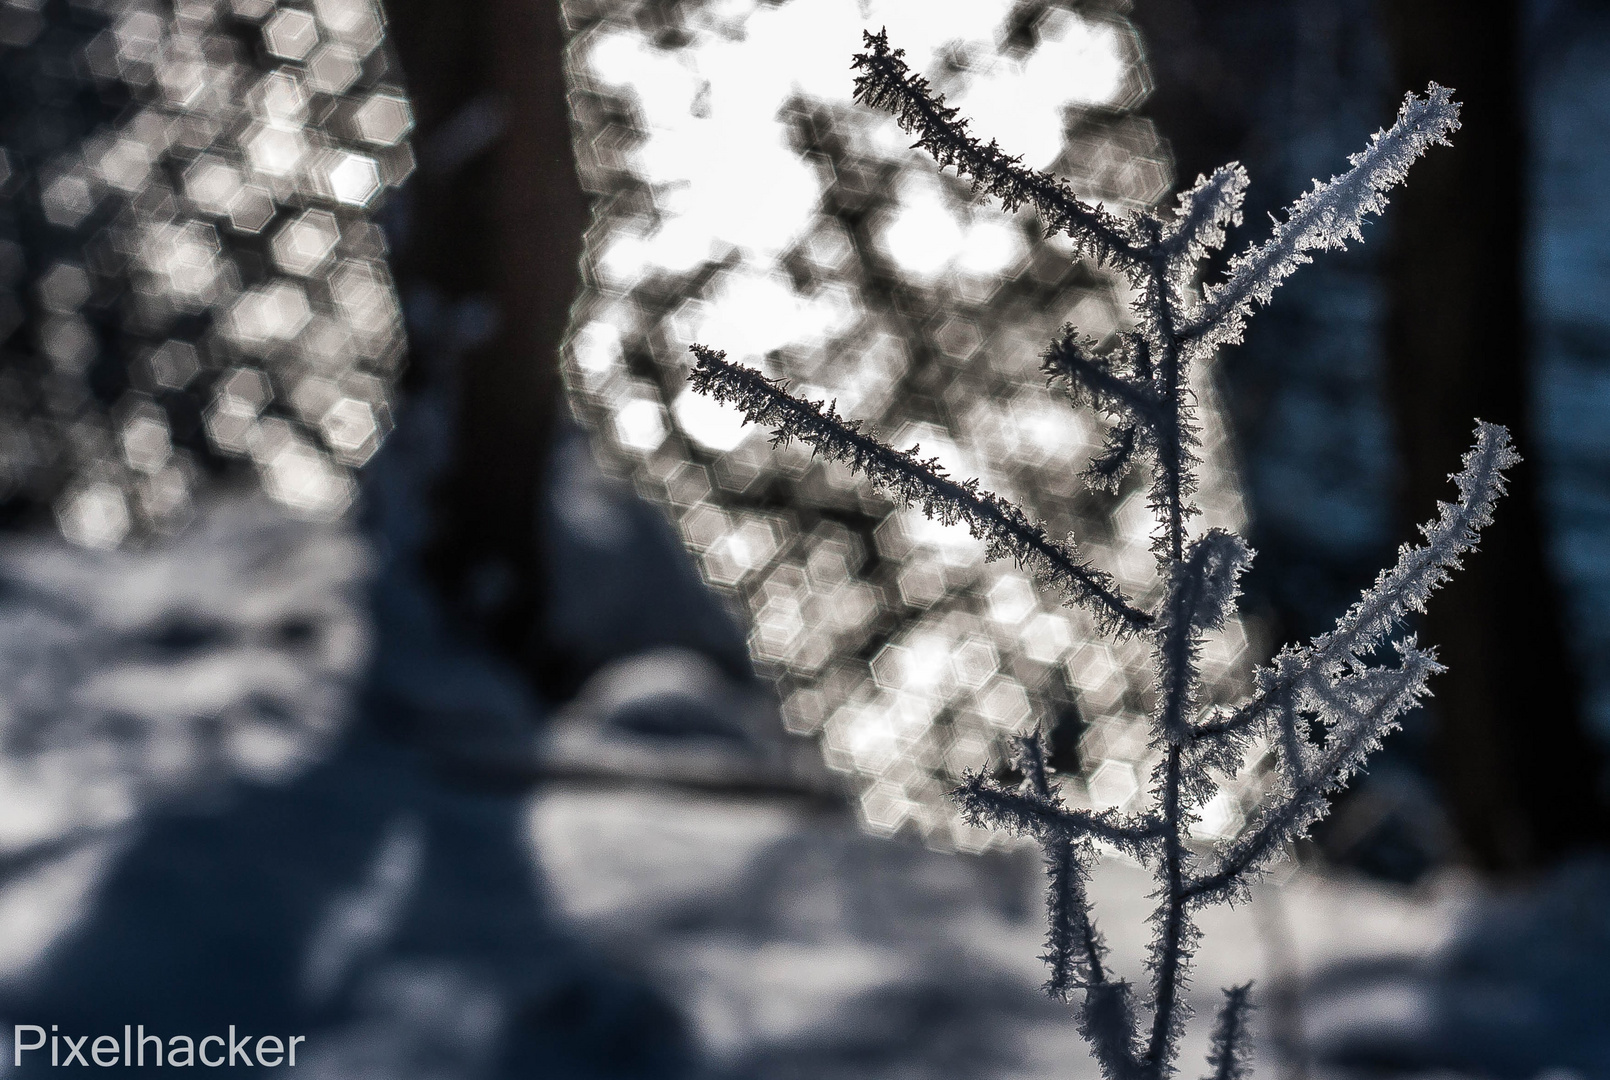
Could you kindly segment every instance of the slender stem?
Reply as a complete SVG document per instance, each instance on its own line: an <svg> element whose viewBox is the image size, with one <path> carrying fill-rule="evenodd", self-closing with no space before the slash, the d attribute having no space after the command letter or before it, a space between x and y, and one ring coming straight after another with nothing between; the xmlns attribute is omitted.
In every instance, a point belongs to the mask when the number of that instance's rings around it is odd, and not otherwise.
<svg viewBox="0 0 1610 1080"><path fill-rule="evenodd" d="M1186 509L1184 503L1187 463L1185 458L1183 420L1181 413L1181 386L1180 344L1175 333L1176 322L1166 283L1166 260L1159 255L1149 265L1163 347L1158 371L1165 405L1166 426L1157 432L1161 470L1166 488L1166 522L1169 557L1174 565L1183 558Z"/></svg>
<svg viewBox="0 0 1610 1080"><path fill-rule="evenodd" d="M1094 917L1085 919L1083 930L1083 943L1092 986L1100 987L1106 984L1107 979L1102 960L1101 948L1097 936Z"/></svg>
<svg viewBox="0 0 1610 1080"><path fill-rule="evenodd" d="M1184 809L1182 803L1182 743L1169 739L1162 787L1163 857L1159 872L1164 895L1154 986L1154 1015L1143 1067L1148 1074L1160 1078L1167 1075L1172 1050L1186 930L1186 895L1184 879ZM1157 432L1165 547L1171 573L1177 571L1184 559L1186 507L1184 499L1189 484L1181 390L1181 347L1175 331L1176 320L1166 283L1166 256L1155 246L1148 267L1161 347L1157 372L1165 422ZM1183 713L1187 689L1194 681L1196 659L1191 649L1182 649L1173 678L1161 689L1165 697L1162 707L1164 717Z"/></svg>
<svg viewBox="0 0 1610 1080"><path fill-rule="evenodd" d="M1160 874L1166 895L1157 970L1154 979L1155 1013L1145 1060L1146 1072L1161 1079L1166 1073L1177 1005L1178 985L1183 961L1182 946L1185 934L1185 891L1183 877L1183 851L1181 792L1181 766L1182 746L1172 743L1168 748L1163 790L1165 830L1163 861Z"/></svg>

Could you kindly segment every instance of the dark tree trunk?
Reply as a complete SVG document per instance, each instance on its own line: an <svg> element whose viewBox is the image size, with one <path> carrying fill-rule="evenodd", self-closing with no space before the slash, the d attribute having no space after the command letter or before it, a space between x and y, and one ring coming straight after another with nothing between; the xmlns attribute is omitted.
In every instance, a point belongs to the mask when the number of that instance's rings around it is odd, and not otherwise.
<svg viewBox="0 0 1610 1080"><path fill-rule="evenodd" d="M1400 86L1423 90L1429 80L1453 87L1464 106L1453 149L1439 148L1419 164L1390 211L1393 246L1389 264L1388 386L1402 464L1404 519L1423 518L1448 491L1445 479L1470 441L1472 417L1507 425L1527 461L1518 467L1479 552L1430 607L1423 632L1451 671L1436 680L1434 754L1454 823L1471 855L1488 870L1516 871L1544 864L1575 848L1603 843L1610 834L1600 792L1604 753L1584 729L1578 678L1567 649L1562 606L1544 552L1544 529L1538 495L1538 448L1532 436L1532 381L1523 282L1526 137L1520 62L1521 5L1420 0L1380 6Z"/></svg>
<svg viewBox="0 0 1610 1080"><path fill-rule="evenodd" d="M1519 59L1519 3L1377 2L1376 10L1391 56L1383 105L1434 80L1453 87L1466 108L1452 149L1438 147L1414 167L1408 184L1396 193L1373 244L1386 243L1385 397L1399 454L1396 534L1404 538L1452 492L1446 479L1470 444L1474 417L1509 426L1528 461L1518 468L1479 551L1431 605L1420 636L1437 647L1448 672L1435 680L1429 753L1457 839L1469 857L1489 871L1513 872L1546 864L1573 849L1605 842L1610 826L1599 792L1605 754L1584 728L1576 670L1566 647L1563 608L1546 562L1528 403L1532 398L1523 285L1525 131ZM1133 11L1151 59L1156 90L1146 106L1172 144L1180 183L1234 158L1250 165L1254 184L1246 213L1253 237L1266 213L1298 190L1279 192L1281 149L1269 142L1296 133L1277 129L1307 57L1298 32L1309 9L1285 0L1143 0ZM1290 313L1300 282L1284 290L1226 366L1240 422L1255 427L1281 369L1265 353L1285 345L1270 335ZM1264 589L1277 628L1293 635L1320 629L1278 589ZM1303 560L1254 529L1254 540L1269 560ZM1367 19L1368 10L1337 2L1331 19ZM1298 580L1321 580L1317 565L1284 569Z"/></svg>
<svg viewBox="0 0 1610 1080"><path fill-rule="evenodd" d="M489 0L473 3L389 0L391 31L414 103L421 168L411 183L407 236L397 267L406 302L438 314L430 327L415 326L415 349L442 356L457 404L454 457L437 492L437 533L427 554L428 571L454 605L486 629L494 644L527 661L540 646L545 575L541 518L548 458L559 407L558 352L580 281L578 268L588 211L573 158L564 66L564 39L557 0Z"/></svg>
<svg viewBox="0 0 1610 1080"><path fill-rule="evenodd" d="M1266 143L1273 136L1258 123L1269 86L1283 75L1290 62L1280 49L1267 49L1285 21L1276 5L1284 0L1141 0L1130 15L1140 32L1154 86L1143 110L1157 121L1173 153L1176 187L1185 186L1233 159L1251 165L1274 157ZM1268 184L1269 178L1253 176L1255 194Z"/></svg>

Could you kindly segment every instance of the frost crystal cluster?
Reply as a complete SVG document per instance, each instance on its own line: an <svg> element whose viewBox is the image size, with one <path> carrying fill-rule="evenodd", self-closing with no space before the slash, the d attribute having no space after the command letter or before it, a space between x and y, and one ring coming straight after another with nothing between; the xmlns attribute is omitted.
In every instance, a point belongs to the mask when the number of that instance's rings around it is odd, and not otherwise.
<svg viewBox="0 0 1610 1080"><path fill-rule="evenodd" d="M1049 876L1048 992L1077 1002L1080 1026L1106 1075L1114 1080L1171 1076L1188 1009L1182 995L1196 938L1193 915L1203 905L1241 899L1258 872L1326 811L1326 801L1420 697L1439 665L1402 627L1476 542L1516 455L1503 428L1481 422L1455 481L1460 496L1421 529L1424 544L1408 546L1325 636L1285 649L1255 675L1252 696L1237 706L1205 707L1199 700L1202 644L1230 616L1251 552L1239 536L1214 528L1193 533L1197 432L1187 370L1217 347L1240 340L1248 317L1313 253L1361 239L1361 226L1418 157L1458 128L1458 106L1442 86L1407 96L1393 125L1350 159L1350 170L1304 194L1275 225L1271 238L1231 259L1222 280L1198 288L1202 262L1238 223L1247 176L1237 164L1222 168L1180 196L1173 214L1135 213L1123 219L1079 201L1067 184L978 139L880 32L854 60L859 100L891 111L919 146L1012 210L1028 205L1083 254L1122 272L1134 290L1135 328L1098 344L1068 325L1042 356L1048 379L1112 419L1106 446L1084 471L1091 485L1110 488L1137 462L1150 469L1154 553L1164 588L1156 603L1138 607L1107 574L1082 559L1072 537L1056 539L1026 511L910 450L896 450L828 403L808 401L713 349L696 345L692 386L774 429L776 444L798 440L939 521L965 525L998 557L1009 557L1091 614L1108 633L1149 642L1155 675L1150 805L1139 812L1076 809L1064 803L1037 734L1018 739L1017 784L972 773L954 794L970 821L1033 837L1042 845ZM1110 972L1085 892L1086 875L1102 844L1126 852L1156 870L1149 989L1142 1000ZM1254 752L1272 762L1273 781L1239 834L1210 846L1192 839L1202 808ZM1246 1074L1248 989L1229 989L1213 1035L1209 1075L1228 1079Z"/></svg>

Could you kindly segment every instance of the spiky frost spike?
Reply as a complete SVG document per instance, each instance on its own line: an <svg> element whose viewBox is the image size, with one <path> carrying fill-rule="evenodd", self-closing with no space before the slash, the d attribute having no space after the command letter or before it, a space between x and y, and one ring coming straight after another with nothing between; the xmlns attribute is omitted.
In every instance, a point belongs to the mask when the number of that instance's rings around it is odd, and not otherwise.
<svg viewBox="0 0 1610 1080"><path fill-rule="evenodd" d="M693 344L697 364L689 379L693 389L742 410L746 421L772 427L777 446L796 438L811 445L820 456L846 464L905 505L920 507L926 515L947 524L965 523L974 536L986 542L988 558L1010 557L1047 584L1066 592L1070 601L1082 604L1111 632L1136 632L1148 626L1152 618L1129 603L1106 573L1078 559L1071 541L1056 542L1018 506L979 488L976 480L958 481L946 475L935 461L919 459L913 451L897 451L860 430L859 423L839 417L834 406L794 398L784 387L752 369L725 360L725 353Z"/></svg>
<svg viewBox="0 0 1610 1080"><path fill-rule="evenodd" d="M1348 240L1362 240L1361 226L1368 215L1378 213L1386 206L1386 192L1403 181L1411 164L1433 145L1448 145L1448 136L1459 128L1459 107L1446 88L1430 83L1425 97L1408 94L1391 129L1375 133L1368 148L1349 157L1350 170L1324 184L1318 183L1293 204L1268 241L1235 257L1223 282L1209 288L1203 301L1182 329L1182 337L1206 348L1239 341L1254 302L1268 303L1275 289L1300 266L1311 260L1311 251L1343 248Z"/></svg>
<svg viewBox="0 0 1610 1080"><path fill-rule="evenodd" d="M1082 253L1099 261L1113 260L1121 265L1136 266L1146 253L1134 245L1125 225L1100 208L1083 205L1064 180L1023 166L1020 157L1009 155L993 140L986 145L973 137L956 109L945 104L943 95L934 95L926 78L912 72L904 60L904 50L889 48L886 29L874 34L864 31L863 38L868 51L855 56L851 66L861 73L855 80L855 100L868 106L890 111L903 130L918 137L916 146L928 152L942 168L952 166L971 180L974 188L997 198L1008 212L1026 203L1035 207L1050 231L1067 233Z"/></svg>
<svg viewBox="0 0 1610 1080"><path fill-rule="evenodd" d="M1248 1021L1252 1006L1250 1000L1251 982L1224 990L1225 1000L1220 1010L1213 1034L1208 1059L1209 1072L1204 1080L1243 1080L1250 1076L1250 1062L1251 1042Z"/></svg>

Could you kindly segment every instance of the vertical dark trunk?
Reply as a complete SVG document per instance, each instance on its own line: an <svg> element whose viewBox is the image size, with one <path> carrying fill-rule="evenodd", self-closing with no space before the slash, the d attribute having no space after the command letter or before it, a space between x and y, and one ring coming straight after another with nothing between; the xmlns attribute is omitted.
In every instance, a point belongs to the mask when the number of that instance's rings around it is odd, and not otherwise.
<svg viewBox="0 0 1610 1080"><path fill-rule="evenodd" d="M428 570L449 598L508 652L530 660L542 622L545 575L540 515L559 394L558 352L579 282L578 264L588 212L572 153L564 67L564 39L557 0L488 0L476 3L390 0L391 31L415 106L421 169L411 184L407 241L398 259L405 300L438 313L433 341L414 344L448 357L457 410L453 458L437 492L438 527L427 558Z"/></svg>
<svg viewBox="0 0 1610 1080"><path fill-rule="evenodd" d="M1399 85L1422 91L1429 80L1452 86L1465 107L1454 147L1428 154L1389 211L1393 246L1389 260L1388 391L1402 459L1404 520L1421 518L1448 492L1445 479L1470 441L1472 417L1507 425L1528 461L1515 470L1509 491L1479 551L1431 606L1423 631L1450 672L1435 680L1433 752L1455 826L1471 856L1488 870L1512 872L1541 865L1574 848L1605 842L1607 817L1599 795L1604 753L1584 730L1578 681L1567 647L1561 604L1546 560L1530 407L1532 396L1523 279L1526 136L1519 62L1520 4L1423 1L1381 5Z"/></svg>
<svg viewBox="0 0 1610 1080"><path fill-rule="evenodd" d="M1421 637L1436 644L1449 672L1435 680L1430 754L1455 831L1472 860L1492 871L1512 871L1542 865L1573 849L1605 842L1610 826L1599 792L1605 754L1583 726L1577 675L1565 641L1564 613L1546 562L1529 407L1532 398L1523 283L1525 133L1519 43L1522 29L1519 3L1377 2L1376 15L1392 54L1385 101L1433 80L1454 87L1466 110L1453 148L1438 148L1417 164L1370 244L1387 243L1384 396L1399 453L1398 536L1451 494L1445 478L1468 446L1474 417L1507 424L1530 460L1519 468L1480 550L1431 605ZM1291 108L1289 86L1306 59L1296 32L1303 10L1285 0L1146 0L1133 10L1152 63L1156 90L1146 107L1173 144L1180 182L1235 157L1252 167L1254 183L1246 217L1254 229L1275 204L1284 154L1269 140L1294 136L1274 129ZM1275 389L1294 374L1268 353L1305 342L1301 295L1311 278L1289 286L1253 327L1248 345L1227 358L1226 371L1242 426L1255 431ZM1285 578L1309 584L1354 572L1253 530L1267 584L1253 588L1287 632L1311 632L1311 616L1285 592ZM1339 18L1356 20L1366 14L1341 3Z"/></svg>
<svg viewBox="0 0 1610 1080"><path fill-rule="evenodd" d="M1278 0L1142 0L1130 15L1141 34L1153 86L1143 110L1158 122L1173 153L1176 187L1190 185L1199 174L1206 174L1233 159L1251 165L1273 157L1265 143L1273 136L1257 123L1268 87L1286 66L1286 57L1265 47L1286 21L1272 4ZM1269 184L1269 178L1254 176L1254 193Z"/></svg>

